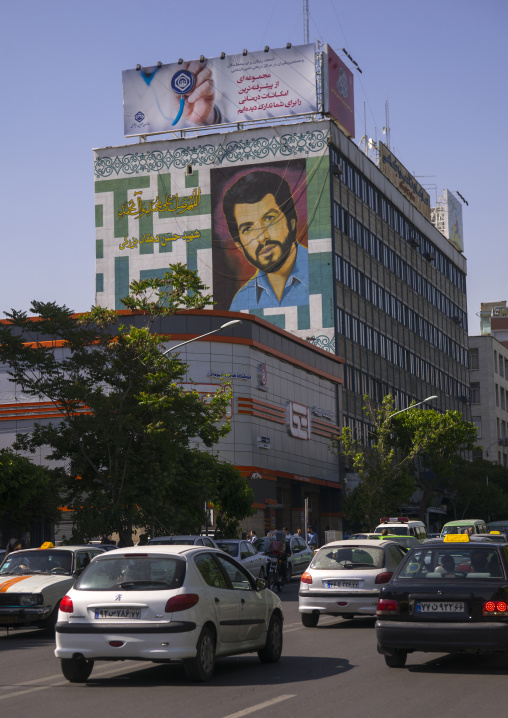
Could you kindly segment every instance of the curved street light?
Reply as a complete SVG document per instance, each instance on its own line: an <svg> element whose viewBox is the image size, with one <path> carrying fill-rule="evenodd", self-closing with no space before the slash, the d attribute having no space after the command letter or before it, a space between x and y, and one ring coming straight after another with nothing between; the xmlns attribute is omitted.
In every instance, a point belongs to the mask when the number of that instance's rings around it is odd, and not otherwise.
<svg viewBox="0 0 508 718"><path fill-rule="evenodd" d="M391 418L396 415L407 411L425 403L432 401L438 398L437 394L432 396L428 397L422 401L400 410L392 414L387 417L388 419Z"/></svg>
<svg viewBox="0 0 508 718"><path fill-rule="evenodd" d="M186 341L178 344L162 352L162 355L165 355L185 345L190 343L201 339L212 334L216 333L229 327L238 325L242 324L242 320L235 319L225 323L216 329Z"/></svg>

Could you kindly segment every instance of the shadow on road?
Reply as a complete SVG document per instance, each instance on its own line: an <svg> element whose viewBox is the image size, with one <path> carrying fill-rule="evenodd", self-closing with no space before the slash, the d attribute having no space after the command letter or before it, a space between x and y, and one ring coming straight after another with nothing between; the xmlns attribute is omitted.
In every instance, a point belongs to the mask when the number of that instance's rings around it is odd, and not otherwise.
<svg viewBox="0 0 508 718"><path fill-rule="evenodd" d="M449 654L430 660L424 664L412 665L406 665L406 670L412 673L476 675L491 675L495 674L502 675L508 674L508 654ZM410 662L412 657L416 658L423 655L422 653L408 654L408 662Z"/></svg>
<svg viewBox="0 0 508 718"><path fill-rule="evenodd" d="M215 687L226 686L253 686L288 685L321 679L339 675L354 668L347 659L339 658L312 657L312 662L306 657L283 656L277 664L261 664L256 656L243 656L218 659L213 677L210 683L196 684L189 683L180 664L158 666L140 671L128 671L123 675L110 678L91 675L86 685L89 689L105 687L109 688L114 687L134 688L167 684L187 686L192 685L196 690L200 688L206 690L211 684Z"/></svg>

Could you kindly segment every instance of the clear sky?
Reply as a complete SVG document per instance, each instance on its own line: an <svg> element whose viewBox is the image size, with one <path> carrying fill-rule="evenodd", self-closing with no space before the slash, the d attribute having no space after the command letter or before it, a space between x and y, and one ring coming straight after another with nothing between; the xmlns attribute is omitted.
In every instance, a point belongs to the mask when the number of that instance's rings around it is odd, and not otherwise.
<svg viewBox="0 0 508 718"><path fill-rule="evenodd" d="M3 74L1 98L2 154L0 185L3 202L0 275L0 316L12 307L29 311L31 300L53 301L84 312L95 302L95 244L92 148L136 143L123 137L121 70L141 66L226 53L303 43L303 0L209 0L144 2L129 0L20 0L16 2L1 1L0 55ZM392 149L400 161L428 188L432 206L443 189L458 190L470 203L463 207L465 257L468 261L469 334L478 335L480 302L508 299L508 265L506 207L508 153L503 124L508 105L506 38L508 3L504 0L428 0L421 2L402 0L310 0L310 40L327 42L338 51L345 47L364 72L355 75L356 143L365 134L364 115L369 136L381 139L388 99Z"/></svg>

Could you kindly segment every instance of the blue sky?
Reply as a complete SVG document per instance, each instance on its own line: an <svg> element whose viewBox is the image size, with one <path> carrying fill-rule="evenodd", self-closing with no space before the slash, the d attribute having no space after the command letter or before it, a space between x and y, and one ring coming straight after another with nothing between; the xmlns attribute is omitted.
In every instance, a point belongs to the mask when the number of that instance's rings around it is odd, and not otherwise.
<svg viewBox="0 0 508 718"><path fill-rule="evenodd" d="M93 304L95 284L95 246L92 148L137 143L123 137L121 70L163 62L236 52L303 42L302 0L235 0L144 3L131 0L88 0L84 4L68 0L21 0L16 3L2 3L0 50L3 72L1 113L3 127L1 189L3 202L0 316L12 307L29 311L31 300L53 301L84 312ZM399 160L427 186L433 204L443 189L458 190L470 203L463 208L465 256L468 260L469 334L479 334L479 302L508 299L508 259L505 215L508 155L503 119L507 114L505 33L508 22L507 0L429 0L420 3L395 0L377 1L310 0L310 40L327 42L339 51L344 47L364 71L355 74L356 142L365 134L364 113L369 136L381 139L388 99L392 148Z"/></svg>

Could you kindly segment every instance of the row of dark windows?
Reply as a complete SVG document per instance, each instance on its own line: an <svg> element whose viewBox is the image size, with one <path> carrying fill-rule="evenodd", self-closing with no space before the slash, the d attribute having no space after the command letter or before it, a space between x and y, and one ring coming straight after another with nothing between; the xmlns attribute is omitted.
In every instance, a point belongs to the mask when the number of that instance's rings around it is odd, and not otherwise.
<svg viewBox="0 0 508 718"><path fill-rule="evenodd" d="M466 328L467 314L453 302L415 269L406 262L381 240L347 212L338 203L334 203L334 225L360 246L375 259L406 283L417 293L446 315Z"/></svg>
<svg viewBox="0 0 508 718"><path fill-rule="evenodd" d="M341 309L337 309L337 327L338 333L358 344L389 362L413 375L419 379L428 383L450 396L461 397L469 395L469 388L422 357L379 331ZM363 391L358 393L371 393Z"/></svg>
<svg viewBox="0 0 508 718"><path fill-rule="evenodd" d="M461 364L467 366L468 355L467 350L395 296L340 257L336 256L335 259L337 280L357 293L378 308L423 339Z"/></svg>
<svg viewBox="0 0 508 718"><path fill-rule="evenodd" d="M348 188L365 203L401 237L417 249L425 257L433 255L436 268L450 281L464 293L466 292L466 276L461 270L423 235L345 158L334 148L332 148L332 162L342 167L341 179Z"/></svg>

